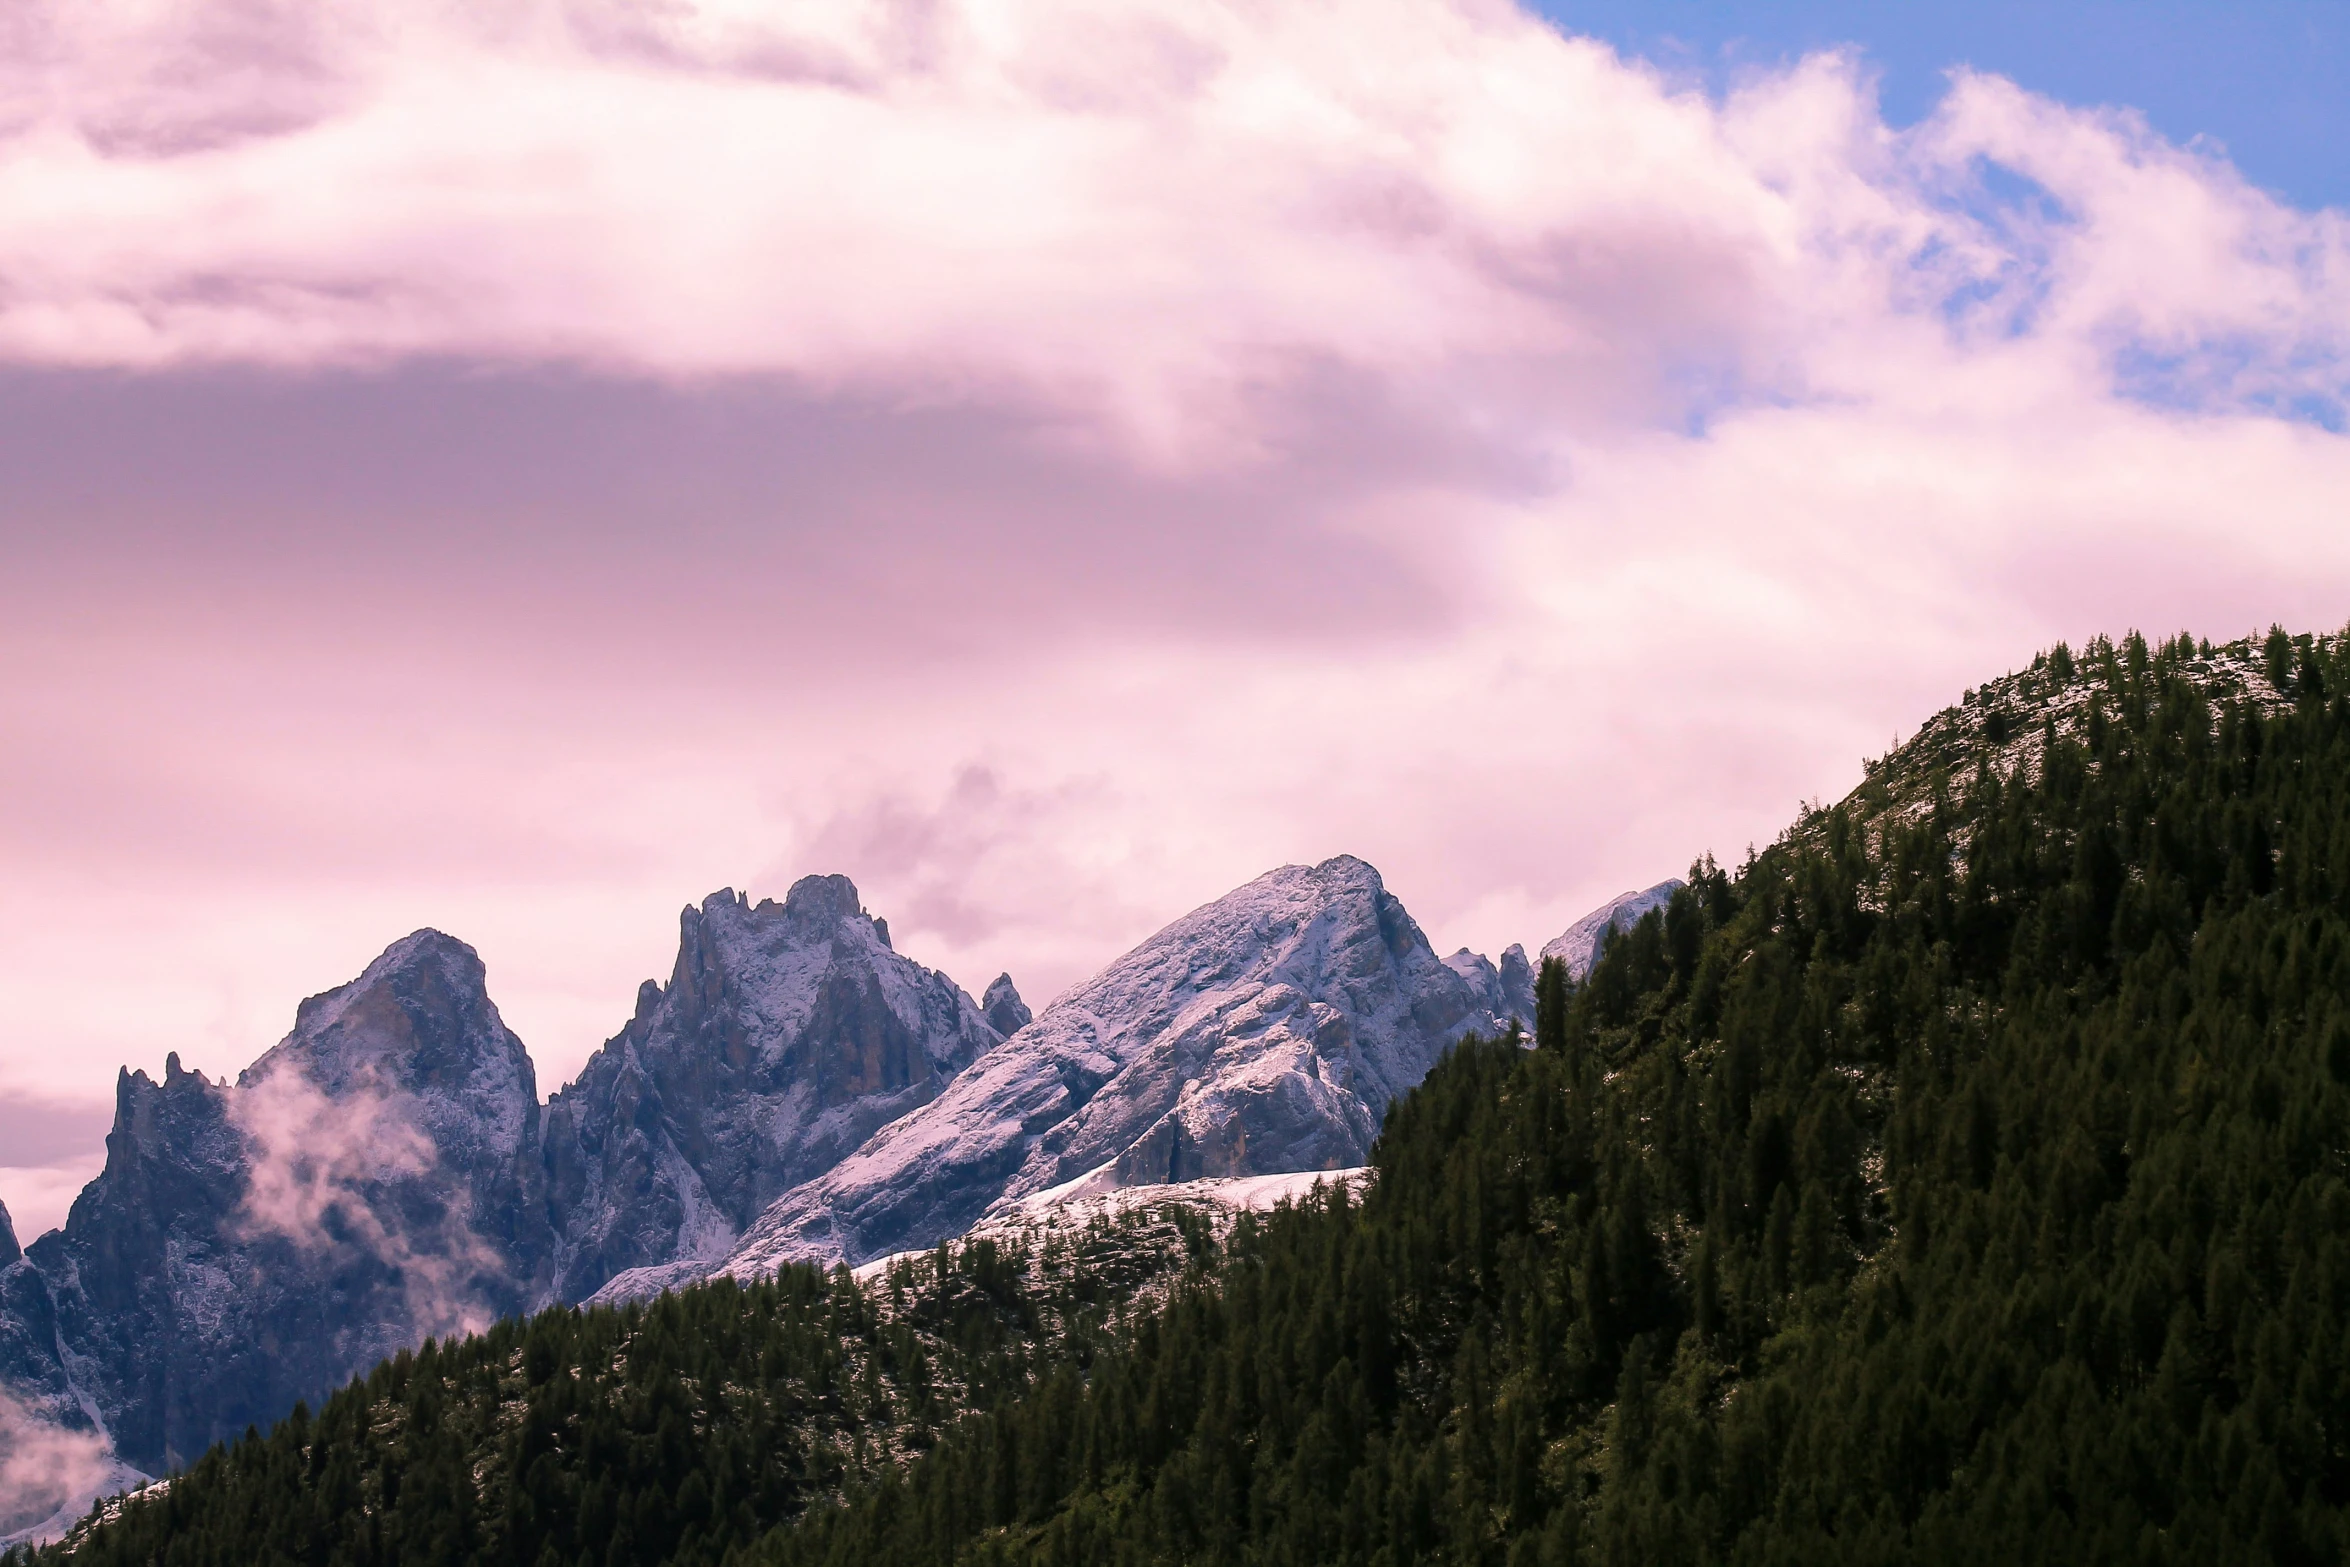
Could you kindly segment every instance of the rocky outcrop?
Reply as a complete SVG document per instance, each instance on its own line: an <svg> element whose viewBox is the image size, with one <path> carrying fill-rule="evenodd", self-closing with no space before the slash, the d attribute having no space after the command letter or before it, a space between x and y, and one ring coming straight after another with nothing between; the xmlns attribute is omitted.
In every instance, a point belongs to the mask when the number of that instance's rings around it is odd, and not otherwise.
<svg viewBox="0 0 2350 1567"><path fill-rule="evenodd" d="M0 1412L0 1427L14 1420L69 1431L95 1431L96 1423L81 1406L61 1358L55 1304L45 1276L23 1256L4 1206L0 1206L0 1393L14 1408ZM0 1535L28 1521L18 1515L12 1498L0 1494ZM0 1447L13 1434L0 1429Z"/></svg>
<svg viewBox="0 0 2350 1567"><path fill-rule="evenodd" d="M1522 945L1513 944L1505 950L1498 968L1491 960L1464 947L1444 960L1446 966L1463 979L1477 995L1479 1007L1505 1026L1513 1022L1530 1037L1535 1023L1535 973Z"/></svg>
<svg viewBox="0 0 2350 1567"><path fill-rule="evenodd" d="M794 884L781 904L723 891L682 914L679 954L668 986L643 985L634 1018L547 1107L546 1165L563 1238L558 1294L582 1299L622 1272L719 1261L757 1214L780 1194L829 1170L882 1126L935 1098L947 1081L1002 1037L972 1000L949 979L896 953L846 877L814 875ZM1006 978L988 994L1006 1016L1026 1013Z"/></svg>
<svg viewBox="0 0 2350 1567"><path fill-rule="evenodd" d="M1120 1185L1361 1166L1391 1100L1421 1079L1446 1047L1466 1032L1501 1028L1485 990L1445 964L1370 865L1344 857L1275 871L1176 922L1049 1007L1029 1025L977 1061L933 1102L887 1127L833 1170L785 1195L761 1216L724 1268L748 1276L793 1259L860 1261L960 1234L997 1200L1037 1192L1103 1169Z"/></svg>
<svg viewBox="0 0 2350 1567"><path fill-rule="evenodd" d="M953 982L896 954L846 878L810 877L778 904L721 893L683 915L679 955L668 985L644 985L633 1020L542 1113L530 1059L488 998L481 960L460 941L424 930L390 946L355 982L301 1003L292 1032L230 1085L168 1061L161 1081L123 1072L105 1169L79 1196L65 1225L19 1255L12 1225L0 1223L0 1416L157 1474L416 1343L594 1290L618 1269L724 1256L747 1221L776 1195L825 1171L887 1122L929 1101L953 1074L1002 1038ZM1007 979L994 1001L1003 1016L1026 1015Z"/></svg>
<svg viewBox="0 0 2350 1567"><path fill-rule="evenodd" d="M1023 1001L1007 971L1001 974L987 988L981 1000L981 1009L988 1023L1002 1036L1008 1037L1033 1021L1033 1014Z"/></svg>
<svg viewBox="0 0 2350 1567"><path fill-rule="evenodd" d="M1630 928L1649 912L1664 908L1686 883L1676 877L1641 891L1624 893L1574 922L1567 930L1543 946L1541 956L1544 960L1557 959L1563 963L1570 979L1580 982L1589 972L1612 935Z"/></svg>

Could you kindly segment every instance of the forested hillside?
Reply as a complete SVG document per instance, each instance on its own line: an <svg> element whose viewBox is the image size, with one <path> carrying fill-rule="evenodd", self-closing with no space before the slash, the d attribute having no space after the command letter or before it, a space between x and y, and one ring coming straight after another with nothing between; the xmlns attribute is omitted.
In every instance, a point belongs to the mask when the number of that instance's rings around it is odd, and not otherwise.
<svg viewBox="0 0 2350 1567"><path fill-rule="evenodd" d="M873 1269L864 1281L794 1265L763 1284L703 1284L645 1305L551 1310L473 1338L397 1356L324 1403L208 1455L166 1487L111 1505L40 1559L185 1567L503 1563L719 1563L783 1519L929 1449L943 1424L1022 1391L1042 1364L1084 1367L1123 1327L1121 1314L1212 1253L1209 1221L1174 1206L1139 1210L1030 1247L979 1240Z"/></svg>
<svg viewBox="0 0 2350 1567"><path fill-rule="evenodd" d="M2032 678L2068 708L2025 752L1948 776L1895 757L1851 806L1821 813L1733 877L1704 865L1669 909L1617 943L1571 999L1549 984L1539 1051L1466 1048L1392 1115L1364 1207L1293 1214L1239 1237L1218 1276L1186 1291L1122 1353L956 1430L938 1453L857 1505L772 1538L760 1559L778 1564L971 1559L1052 1562L2334 1562L2350 1547L2350 1188L2350 701L2342 648L2276 640L2258 654L2282 683L2214 706L2207 650L2130 642L2045 662Z"/></svg>
<svg viewBox="0 0 2350 1567"><path fill-rule="evenodd" d="M641 1562L740 1558L777 1567L933 1563L2340 1562L2350 1547L2350 659L2342 642L2278 637L2263 646L2107 645L2053 655L1941 718L1841 806L1816 812L1733 873L1702 861L1670 906L1615 940L1582 986L1545 974L1537 1045L1466 1043L1388 1116L1370 1190L1241 1224L1222 1252L1125 1323L1088 1307L1080 1333L1041 1322L1022 1271L973 1257L968 1309L923 1342L966 1344L950 1373L912 1371L888 1305L811 1274L679 1298L637 1315L561 1314L387 1368L320 1414L221 1455L78 1541L74 1562Z"/></svg>

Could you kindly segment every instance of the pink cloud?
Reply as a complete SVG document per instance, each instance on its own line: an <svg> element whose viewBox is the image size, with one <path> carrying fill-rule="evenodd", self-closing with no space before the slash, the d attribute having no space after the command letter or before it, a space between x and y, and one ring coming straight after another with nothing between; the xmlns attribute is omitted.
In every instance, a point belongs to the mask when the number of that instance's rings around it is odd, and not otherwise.
<svg viewBox="0 0 2350 1567"><path fill-rule="evenodd" d="M577 5L288 7L123 2L19 9L0 57L0 579L0 985L0 1089L101 1096L118 1060L235 1070L281 1033L295 998L348 978L391 936L431 923L479 946L501 1005L555 1083L627 1015L637 980L667 972L677 906L726 883L770 896L803 871L847 871L904 949L975 987L1007 967L1037 1003L1174 915L1277 863L1352 851L1375 861L1443 947L1542 941L1605 896L1762 839L1945 701L2060 636L2340 623L2350 600L2350 441L2281 407L2339 413L2345 377L2343 218L2292 210L2125 116L2076 110L1970 75L1913 131L1881 122L1860 61L1821 56L1710 101L1501 5Z"/></svg>

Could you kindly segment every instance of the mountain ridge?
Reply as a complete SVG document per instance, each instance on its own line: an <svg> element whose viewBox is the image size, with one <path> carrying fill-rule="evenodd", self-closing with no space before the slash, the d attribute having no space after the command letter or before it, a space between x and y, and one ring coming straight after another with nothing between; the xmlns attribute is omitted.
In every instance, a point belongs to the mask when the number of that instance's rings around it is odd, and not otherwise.
<svg viewBox="0 0 2350 1567"><path fill-rule="evenodd" d="M1360 1165L1387 1104L1422 1077L1445 1045L1472 1028L1503 1028L1467 980L1438 960L1420 929L1365 862L1342 855L1315 866L1285 866L1181 917L1054 1002L1025 1029L978 1061L934 1103L885 1129L831 1174L777 1200L724 1265L745 1278L789 1260L860 1261L961 1234L999 1198L1033 1193L1111 1167L1121 1185Z"/></svg>
<svg viewBox="0 0 2350 1567"><path fill-rule="evenodd" d="M527 1051L499 1017L477 952L429 928L394 941L356 979L298 1003L293 1030L230 1083L186 1070L172 1054L162 1080L121 1073L107 1168L80 1195L66 1224L0 1266L0 1377L51 1430L101 1434L122 1457L153 1474L428 1335L461 1334L550 1302L656 1291L725 1265L767 1206L814 1181L962 1079L970 1065L1037 1023L1006 973L977 1002L949 979L900 955L845 876L806 876L778 903L723 890L681 912L678 955L667 983L645 981L630 1021L542 1105ZM1459 1030L1531 1018L1531 971L1519 947L1499 966L1465 951L1445 963L1362 861L1321 866L1356 899L1353 934L1401 953L1428 1014L1397 1055L1395 1013L1357 1041L1360 1021L1327 983L1258 985L1239 1003L1191 1016L1121 1127L1094 1131L1127 1180L1360 1165L1385 1107ZM1080 1111L1110 1077L1080 1048L1059 1050L1051 1086ZM1028 1176L1016 1196L1082 1173L1055 1164ZM1083 1126L1062 1131L1067 1158L1089 1159ZM1213 983L1185 952L1176 981ZM1250 931L1216 961L1247 965ZM970 1204L972 1222L1003 1191L992 1187ZM266 1352L291 1334L301 1353ZM1114 1004L1091 1024L1117 1029Z"/></svg>

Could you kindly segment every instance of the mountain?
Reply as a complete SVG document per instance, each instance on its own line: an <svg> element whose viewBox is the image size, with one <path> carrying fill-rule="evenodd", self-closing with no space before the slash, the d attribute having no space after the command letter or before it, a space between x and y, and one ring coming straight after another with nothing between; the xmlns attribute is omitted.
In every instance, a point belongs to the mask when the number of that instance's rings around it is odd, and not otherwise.
<svg viewBox="0 0 2350 1567"><path fill-rule="evenodd" d="M998 1196L1024 1197L1106 1163L1110 1182L1177 1181L1360 1165L1386 1107L1461 1032L1531 1015L1531 975L1519 948L1495 966L1466 952L1443 964L1368 865L1342 860L1276 872L1168 930L1036 1020L1006 974L976 1003L950 980L899 955L846 877L808 876L775 903L723 890L684 912L669 982L641 986L634 1016L541 1111L529 1058L490 1002L480 958L454 938L424 930L392 945L353 983L302 1003L292 1033L230 1085L168 1061L162 1082L125 1072L105 1170L80 1196L66 1225L19 1256L12 1230L0 1247L0 1375L13 1413L57 1442L92 1440L116 1459L159 1474L401 1349L555 1301L646 1292L743 1256L772 1271L770 1239L737 1246L754 1220L814 1191L862 1193L858 1258L959 1232ZM931 1186L895 1188L888 1165L897 1146L920 1146ZM1018 1100L1020 1167L990 1170L1006 1149L990 1119Z"/></svg>
<svg viewBox="0 0 2350 1567"><path fill-rule="evenodd" d="M352 983L302 1002L289 1035L230 1085L167 1061L163 1081L124 1072L104 1171L77 1198L66 1225L19 1254L13 1230L0 1221L0 1400L0 1458L0 1523L63 1487L18 1478L7 1451L81 1449L161 1475L250 1424L265 1425L388 1355L558 1300L586 1297L622 1269L719 1258L770 1199L826 1169L887 1121L922 1103L1000 1036L953 982L898 955L845 877L807 877L779 904L722 892L682 914L680 950L668 985L644 985L634 1018L542 1112L530 1059L489 998L480 958L460 941L428 929L393 944ZM1006 1017L1026 1012L1006 978L991 1003Z"/></svg>
<svg viewBox="0 0 2350 1567"><path fill-rule="evenodd" d="M66 1430L101 1428L118 1459L158 1475L425 1336L477 1330L542 1298L553 1253L537 1150L539 1110L530 1060L487 998L479 957L461 942L424 930L389 947L355 982L302 1003L292 1032L231 1085L183 1069L173 1054L160 1081L124 1072L104 1171L77 1197L64 1228L37 1239L10 1273L9 1331L19 1344L7 1381L47 1400L46 1415Z"/></svg>
<svg viewBox="0 0 2350 1567"><path fill-rule="evenodd" d="M976 1061L931 1103L889 1125L831 1171L782 1196L758 1220L723 1267L748 1278L795 1259L858 1262L962 1234L999 1198L1019 1198L1102 1170L1118 1185L1353 1167L1364 1163L1390 1101L1419 1082L1447 1046L1467 1032L1505 1027L1491 1008L1500 988L1474 984L1443 962L1370 865L1343 855L1314 866L1283 866L1175 922L1048 1007L1035 1021Z"/></svg>
<svg viewBox="0 0 2350 1567"><path fill-rule="evenodd" d="M1561 961L1569 978L1578 982L1586 977L1611 938L1638 923L1647 913L1664 909L1685 883L1675 877L1642 891L1625 892L1571 924L1568 929L1543 946L1540 959Z"/></svg>
<svg viewBox="0 0 2350 1567"><path fill-rule="evenodd" d="M880 1127L936 1097L948 1080L1002 1036L953 981L894 952L884 924L867 915L846 876L810 876L795 883L780 904L724 890L682 914L679 952L668 986L643 985L634 1017L546 1107L545 1162L560 1234L559 1299L582 1300L625 1271L718 1262L771 1200L833 1167ZM1007 976L989 990L989 1009L1007 1021L1026 1012Z"/></svg>
<svg viewBox="0 0 2350 1567"><path fill-rule="evenodd" d="M1632 925L1545 1017L1542 1048L1464 1042L1388 1110L1365 1181L1213 1231L1156 1191L1047 1189L997 1204L971 1241L852 1276L786 1265L771 1284L716 1280L645 1306L558 1313L383 1367L321 1415L241 1444L74 1540L74 1567L213 1561L851 1564L870 1562L1692 1562L2304 1564L2350 1557L2350 1198L2342 1158L2350 1073L2350 639L2251 644L2258 689L2208 676L2246 651L2131 638L2044 660L2020 749L1989 737L1972 753L1940 728L1730 874L1705 859L1658 919ZM1143 1234L1111 1235L1119 1210L1170 1219L1189 1265L1170 1276Z"/></svg>

